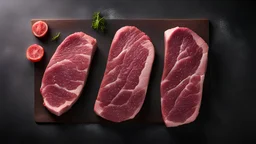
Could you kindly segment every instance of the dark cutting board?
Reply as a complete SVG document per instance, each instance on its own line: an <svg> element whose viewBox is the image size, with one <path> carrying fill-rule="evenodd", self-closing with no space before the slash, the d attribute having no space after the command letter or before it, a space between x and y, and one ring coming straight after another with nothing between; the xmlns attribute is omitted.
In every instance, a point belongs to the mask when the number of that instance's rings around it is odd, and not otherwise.
<svg viewBox="0 0 256 144"><path fill-rule="evenodd" d="M39 44L45 48L45 55L42 61L34 64L34 79L35 85L34 89L35 93L34 98L34 111L35 121L39 123L100 123L109 122L95 115L93 108L101 82L106 65L109 49L113 38L116 31L123 26L128 25L132 25L137 27L148 35L151 39L155 47L155 58L152 70L147 93L145 101L141 110L136 117L128 122L141 123L161 123L163 122L161 114L160 99L160 82L163 69L164 55L164 30L178 26L183 26L192 29L208 43L209 43L209 21L204 19L190 20L167 19L163 20L139 20L136 19L132 20L107 20L108 24L108 30L106 34L98 33L91 29L91 20L45 20L49 26L49 31L46 37L42 39L35 38L34 42ZM80 97L70 110L59 117L52 114L43 106L43 101L40 92L41 80L45 69L52 55L55 51L57 47L63 40L66 36L78 31L82 31L92 36L97 39L98 46L91 64L91 68L89 74L86 84ZM55 35L57 32L61 32L61 37L56 41L51 41L51 37ZM35 19L31 21L32 25L36 21Z"/></svg>

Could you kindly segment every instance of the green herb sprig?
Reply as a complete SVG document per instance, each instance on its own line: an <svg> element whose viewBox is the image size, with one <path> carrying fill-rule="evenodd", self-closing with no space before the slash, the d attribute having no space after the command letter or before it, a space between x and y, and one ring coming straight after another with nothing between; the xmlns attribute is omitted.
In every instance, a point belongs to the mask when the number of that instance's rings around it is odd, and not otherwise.
<svg viewBox="0 0 256 144"><path fill-rule="evenodd" d="M52 41L53 41L59 38L60 36L60 32L58 32L53 38L52 36Z"/></svg>
<svg viewBox="0 0 256 144"><path fill-rule="evenodd" d="M104 33L106 29L106 21L104 17L102 16L101 16L100 12L95 12L93 15L92 28L97 31L103 32Z"/></svg>

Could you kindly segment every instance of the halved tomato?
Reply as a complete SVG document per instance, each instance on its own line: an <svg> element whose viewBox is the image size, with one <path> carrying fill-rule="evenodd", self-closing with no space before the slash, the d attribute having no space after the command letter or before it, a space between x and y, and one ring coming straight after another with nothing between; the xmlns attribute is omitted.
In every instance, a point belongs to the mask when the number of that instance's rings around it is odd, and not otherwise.
<svg viewBox="0 0 256 144"><path fill-rule="evenodd" d="M34 45L29 46L26 52L26 55L27 59L33 62L37 62L41 60L44 54L44 50L43 47L37 44L32 44Z"/></svg>
<svg viewBox="0 0 256 144"><path fill-rule="evenodd" d="M37 37L41 37L45 36L46 32L47 34L48 28L48 24L47 26L46 22L42 21L39 21L35 22L32 26L32 30L33 34Z"/></svg>

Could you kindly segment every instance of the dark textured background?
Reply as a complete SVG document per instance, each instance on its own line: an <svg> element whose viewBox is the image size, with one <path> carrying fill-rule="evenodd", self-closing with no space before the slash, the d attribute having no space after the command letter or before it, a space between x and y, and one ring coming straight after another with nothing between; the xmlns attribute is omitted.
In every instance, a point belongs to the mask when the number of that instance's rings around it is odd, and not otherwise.
<svg viewBox="0 0 256 144"><path fill-rule="evenodd" d="M254 61L256 61L255 52L255 35L256 31L255 27L256 23L254 16L256 10L254 1L212 1L208 0L204 1L195 0L185 1L171 1L149 0L145 1L103 0L80 1L76 0L0 0L0 39L1 43L0 54L0 130L1 143L25 143L29 142L46 144L47 143L92 143L96 144L101 143L113 144L134 143L184 144L194 142L198 144L251 143L256 143L255 135L256 133L256 107L255 102L256 98L255 94L256 72ZM33 115L34 110L33 103L33 66L25 57L25 51L27 47L34 38L31 34L30 19L35 18L90 18L93 12L99 10L107 14L111 19L124 18L206 18L210 20L211 26L210 45L208 71L206 75L205 92L200 115L194 123L176 128L167 128L163 125L129 125L125 124L117 125L38 125L34 122Z"/></svg>

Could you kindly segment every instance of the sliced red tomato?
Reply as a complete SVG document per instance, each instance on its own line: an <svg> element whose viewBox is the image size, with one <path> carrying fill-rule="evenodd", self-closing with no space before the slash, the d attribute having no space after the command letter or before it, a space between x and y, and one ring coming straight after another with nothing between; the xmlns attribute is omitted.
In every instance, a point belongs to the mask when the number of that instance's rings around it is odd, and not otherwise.
<svg viewBox="0 0 256 144"><path fill-rule="evenodd" d="M34 45L29 46L26 52L26 55L27 59L33 62L37 62L41 60L44 54L44 50L42 46L41 48L41 46L37 44L32 44Z"/></svg>
<svg viewBox="0 0 256 144"><path fill-rule="evenodd" d="M42 21L39 21L35 22L32 26L32 30L33 34L37 37L41 37L45 36L46 32L47 34L48 28L48 24L47 26L46 22Z"/></svg>

